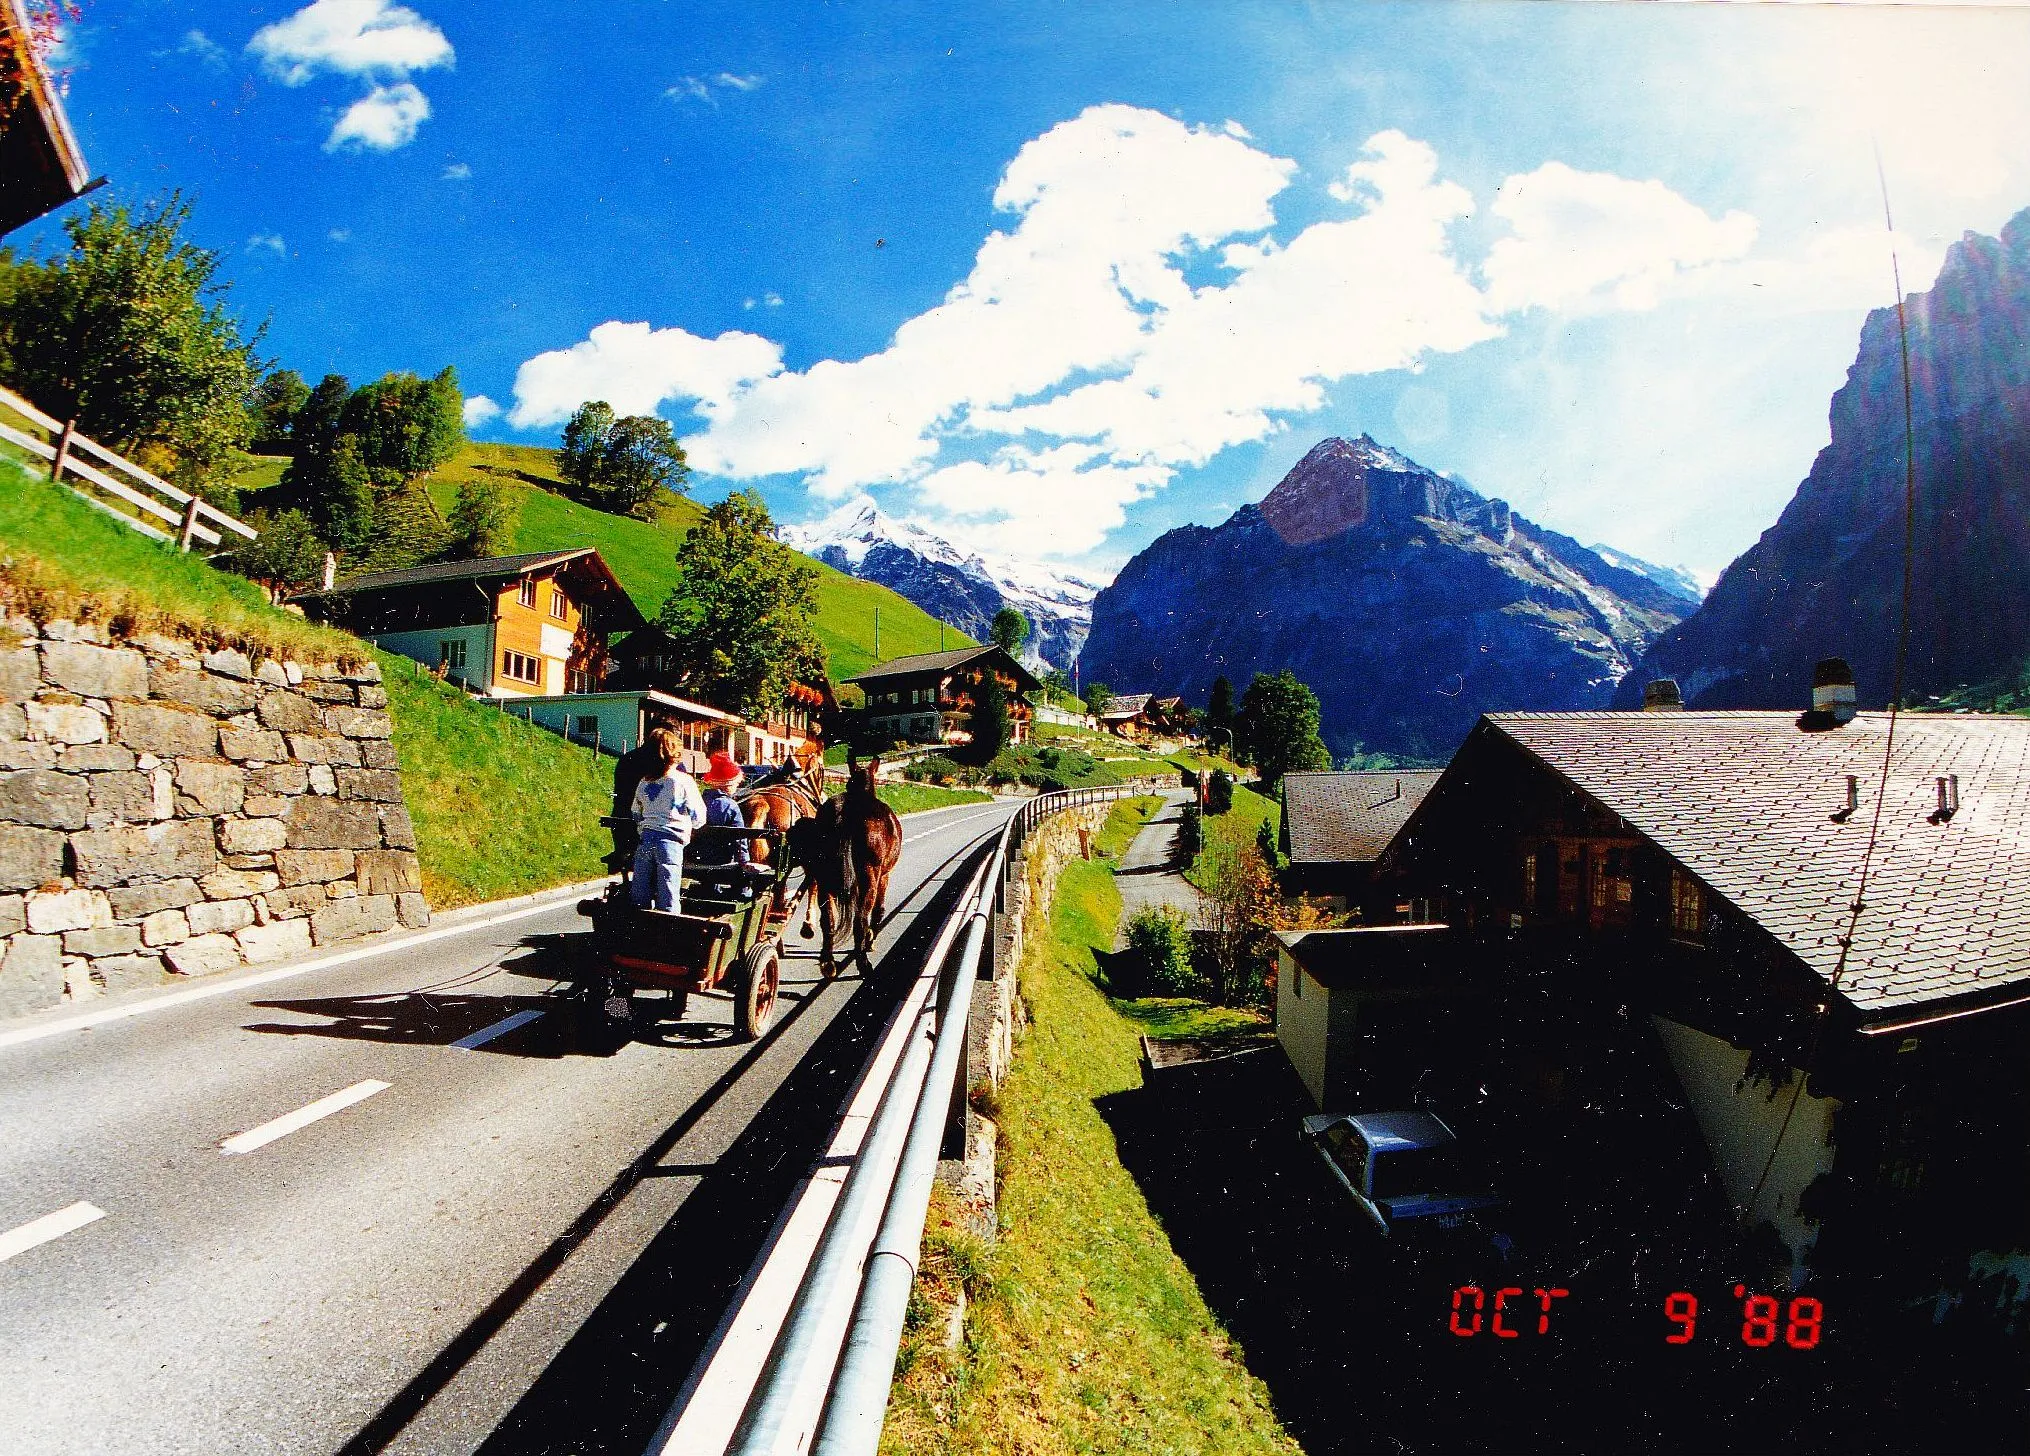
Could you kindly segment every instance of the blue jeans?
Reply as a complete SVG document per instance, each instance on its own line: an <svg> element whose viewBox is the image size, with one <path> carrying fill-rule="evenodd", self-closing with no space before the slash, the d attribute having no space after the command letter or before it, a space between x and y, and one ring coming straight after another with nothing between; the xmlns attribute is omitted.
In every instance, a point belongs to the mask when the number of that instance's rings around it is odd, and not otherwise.
<svg viewBox="0 0 2030 1456"><path fill-rule="evenodd" d="M630 888L633 905L677 913L680 908L680 878L684 853L684 842L666 831L646 830L642 834L634 857Z"/></svg>

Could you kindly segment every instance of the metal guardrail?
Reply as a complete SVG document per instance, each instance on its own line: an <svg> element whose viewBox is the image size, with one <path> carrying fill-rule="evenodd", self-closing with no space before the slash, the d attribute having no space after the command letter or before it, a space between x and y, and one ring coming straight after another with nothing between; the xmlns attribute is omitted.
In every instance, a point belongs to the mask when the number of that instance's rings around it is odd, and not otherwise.
<svg viewBox="0 0 2030 1456"><path fill-rule="evenodd" d="M0 387L0 405L55 436L54 444L0 421L0 437L51 463L50 478L127 526L157 540L189 550L193 540L212 547L221 543L226 530L253 541L259 535L253 528L81 434L69 424L49 416L15 393ZM65 479L66 474L174 528L174 532L152 524ZM90 455L106 468L85 464L74 452Z"/></svg>
<svg viewBox="0 0 2030 1456"><path fill-rule="evenodd" d="M904 1005L894 1026L908 1040L898 1048L885 1038L869 1068L886 1056L892 1068L798 1287L770 1338L769 1352L729 1434L710 1433L686 1406L727 1402L729 1391L705 1392L696 1375L649 1449L664 1456L735 1453L739 1456L862 1456L877 1449L945 1130L963 1066L974 991L995 914L1004 906L1007 879L1029 834L1042 819L1066 810L1178 786L1173 778L1038 795L1005 824L940 929L925 972L939 976L934 998L935 1030L926 1039L921 1024L933 1007ZM871 1089L862 1089L841 1121L850 1122ZM709 1382L714 1355L709 1352L700 1369ZM726 1327L741 1326L738 1308ZM878 1227L866 1228L878 1208Z"/></svg>

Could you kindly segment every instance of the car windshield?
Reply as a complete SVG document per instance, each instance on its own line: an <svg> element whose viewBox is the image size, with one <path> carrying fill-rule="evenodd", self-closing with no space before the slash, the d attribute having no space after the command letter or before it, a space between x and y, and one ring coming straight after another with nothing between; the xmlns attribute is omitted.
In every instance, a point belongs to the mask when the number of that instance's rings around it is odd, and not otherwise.
<svg viewBox="0 0 2030 1456"><path fill-rule="evenodd" d="M1455 1145L1428 1149L1412 1149L1384 1152L1376 1159L1371 1197L1383 1199L1418 1193L1455 1193L1464 1192L1467 1179L1459 1149Z"/></svg>

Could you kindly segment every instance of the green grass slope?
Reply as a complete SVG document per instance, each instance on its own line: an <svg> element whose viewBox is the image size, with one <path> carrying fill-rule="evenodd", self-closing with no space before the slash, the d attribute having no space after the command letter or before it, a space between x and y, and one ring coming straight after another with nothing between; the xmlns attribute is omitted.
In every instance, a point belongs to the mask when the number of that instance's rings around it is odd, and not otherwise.
<svg viewBox="0 0 2030 1456"><path fill-rule="evenodd" d="M503 486L520 509L512 549L516 553L591 546L597 548L643 613L653 619L675 583L674 549L683 534L703 513L691 500L677 500L657 523L638 521L591 509L564 497L552 450L537 447L471 443L426 483L440 509L449 512L460 482L485 478ZM876 611L879 615L880 660L970 644L973 639L946 627L888 588L853 578L817 562L820 573L818 631L833 679L843 681L875 664Z"/></svg>
<svg viewBox="0 0 2030 1456"><path fill-rule="evenodd" d="M414 664L382 654L380 660L390 697L406 802L416 826L427 895L438 909L596 876L609 841L597 822L610 806L612 765L544 730L518 721L414 672ZM137 534L58 487L0 460L0 600L41 620L82 617L106 623L117 635L162 630L267 656L362 662L371 652L357 639L271 607L252 584Z"/></svg>

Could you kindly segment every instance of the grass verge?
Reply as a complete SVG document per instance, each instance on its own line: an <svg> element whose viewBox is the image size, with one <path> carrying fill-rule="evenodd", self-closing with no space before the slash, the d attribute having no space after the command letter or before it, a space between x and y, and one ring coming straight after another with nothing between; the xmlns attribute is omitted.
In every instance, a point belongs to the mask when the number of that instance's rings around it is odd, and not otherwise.
<svg viewBox="0 0 2030 1456"><path fill-rule="evenodd" d="M1281 806L1274 799L1239 784L1234 787L1232 806L1227 814L1202 818L1205 846L1185 873L1186 880L1201 890L1211 890L1216 868L1226 857L1230 857L1255 844L1261 826L1266 823L1273 834L1278 830Z"/></svg>
<svg viewBox="0 0 2030 1456"><path fill-rule="evenodd" d="M1099 858L1069 863L1060 877L1046 930L1031 937L1021 971L1032 1024L999 1095L1002 1237L982 1258L954 1255L939 1276L962 1284L974 1298L957 1352L922 1337L924 1309L889 1411L884 1452L1047 1453L1134 1451L1197 1453L1296 1453L1271 1410L1266 1389L1245 1367L1119 1158L1097 1101L1140 1086L1136 1025L1118 1014L1095 985L1096 952L1110 946L1121 907L1112 864L1157 801L1140 799L1117 806L1097 842ZM933 1220L933 1258L954 1241Z"/></svg>
<svg viewBox="0 0 2030 1456"><path fill-rule="evenodd" d="M902 782L880 784L877 791L880 799L899 814L904 814L964 804L992 802L992 795L980 790L946 788Z"/></svg>

